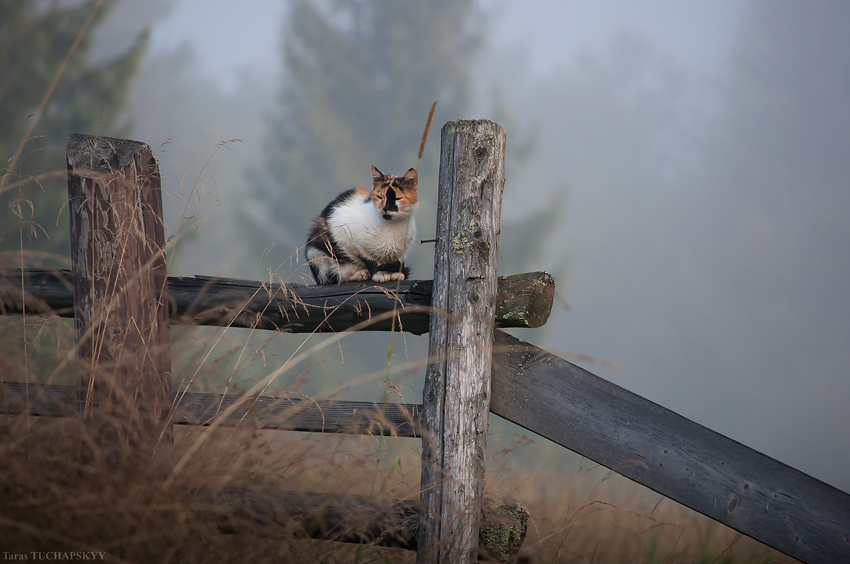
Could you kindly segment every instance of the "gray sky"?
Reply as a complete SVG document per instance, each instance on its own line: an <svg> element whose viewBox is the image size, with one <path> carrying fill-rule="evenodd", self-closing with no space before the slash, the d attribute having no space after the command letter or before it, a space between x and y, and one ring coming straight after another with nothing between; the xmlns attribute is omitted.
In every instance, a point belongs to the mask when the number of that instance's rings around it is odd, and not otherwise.
<svg viewBox="0 0 850 564"><path fill-rule="evenodd" d="M822 2L800 9L788 2L701 1L514 2L487 0L480 8L490 21L478 72L482 100L492 100L495 91L512 113L519 135L525 126L538 126L538 152L506 182L504 217L517 217L547 205L557 190L566 193L562 223L532 267L559 273L559 290L572 310L555 312L546 331L530 339L555 351L564 349L597 356L623 367L622 374L589 365L588 369L681 414L841 488L850 491L850 409L850 301L845 293L850 270L850 170L843 164L849 143L846 102L850 97L846 55L850 47L840 24L849 20L845 4ZM138 80L133 96L138 138L155 146L173 137L160 163L171 182L193 183L217 142L239 137L244 143L225 153L230 169L214 162L205 173L218 179L222 205L205 208L205 218L217 228L204 230L182 274L242 275L226 269L227 208L244 188L240 167L249 166L263 138L263 112L270 108L280 72L280 36L284 2L267 0L239 4L207 0L182 0L154 15L153 42L142 72L159 80L148 84ZM164 115L155 97L167 98L174 114Z"/></svg>
<svg viewBox="0 0 850 564"><path fill-rule="evenodd" d="M237 2L190 0L177 1L170 15L152 30L152 54L169 53L184 45L189 45L196 54L197 71L215 82L216 86L227 92L233 92L238 88L240 77L246 70L261 75L278 75L280 63L280 32L283 26L285 3L279 0L258 0L250 2Z"/></svg>

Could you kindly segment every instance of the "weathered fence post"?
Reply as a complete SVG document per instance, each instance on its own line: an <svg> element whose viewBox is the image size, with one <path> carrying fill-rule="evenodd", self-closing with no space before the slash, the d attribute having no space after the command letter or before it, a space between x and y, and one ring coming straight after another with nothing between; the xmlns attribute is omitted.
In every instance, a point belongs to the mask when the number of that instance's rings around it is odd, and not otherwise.
<svg viewBox="0 0 850 564"><path fill-rule="evenodd" d="M438 202L437 237L429 351L430 362L426 377L422 420L423 454L420 530L418 548L418 562L473 562L477 554L490 394L490 378L497 278L497 260L501 202L504 179L505 134L500 125L485 120L450 122L443 127Z"/></svg>
<svg viewBox="0 0 850 564"><path fill-rule="evenodd" d="M171 400L171 379L164 229L159 169L149 147L141 142L73 134L68 137L67 156L72 269L74 290L75 328L80 393L84 416L94 422L103 448L111 453L118 442L145 443L158 439L163 431L170 441L170 430L162 428Z"/></svg>

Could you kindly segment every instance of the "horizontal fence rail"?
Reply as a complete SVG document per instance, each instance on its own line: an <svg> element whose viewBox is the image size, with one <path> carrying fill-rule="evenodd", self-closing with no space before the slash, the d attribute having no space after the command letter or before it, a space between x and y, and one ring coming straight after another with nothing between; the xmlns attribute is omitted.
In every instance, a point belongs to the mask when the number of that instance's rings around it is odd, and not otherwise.
<svg viewBox="0 0 850 564"><path fill-rule="evenodd" d="M418 544L420 501L385 499L355 495L293 492L266 492L241 488L227 488L213 493L197 492L194 501L204 501L211 507L217 508L216 522L220 531L226 534L243 533L270 539L311 538L356 543L362 543L416 550ZM527 532L528 517L521 505L498 505L488 499L483 502L479 550L490 556L492 562L514 561Z"/></svg>
<svg viewBox="0 0 850 564"><path fill-rule="evenodd" d="M216 492L195 494L195 498L217 509L216 522L220 532L227 534L247 533L255 536L280 540L295 538L311 538L353 543L367 543L416 551L417 542L419 501L370 498L356 495L295 492L267 492L236 488L227 488Z"/></svg>
<svg viewBox="0 0 850 564"><path fill-rule="evenodd" d="M310 432L385 435L404 437L419 437L419 413L422 406L409 404L329 400L316 400L304 397L277 397L263 396L247 397L230 394L225 395L193 392L172 392L171 423L181 425L215 425L225 427L249 425L264 429ZM16 382L0 382L0 414L23 414L47 417L76 417L82 412L83 402L77 399L77 388L70 386L27 384Z"/></svg>
<svg viewBox="0 0 850 564"><path fill-rule="evenodd" d="M317 331L341 331L376 317L376 322L365 324L360 330L386 331L391 329L391 312L397 311L399 329L415 334L428 333L433 281L402 281L396 294L396 282L380 284L362 282L333 285L264 284L260 282L202 276L190 277L168 277L169 317L172 324L228 326L306 333ZM0 314L40 313L74 317L74 297L70 271L59 270L27 270L22 278L20 270L0 271ZM519 327L534 328L545 324L551 312L555 287L553 277L544 271L499 277L496 311L496 326L503 328Z"/></svg>

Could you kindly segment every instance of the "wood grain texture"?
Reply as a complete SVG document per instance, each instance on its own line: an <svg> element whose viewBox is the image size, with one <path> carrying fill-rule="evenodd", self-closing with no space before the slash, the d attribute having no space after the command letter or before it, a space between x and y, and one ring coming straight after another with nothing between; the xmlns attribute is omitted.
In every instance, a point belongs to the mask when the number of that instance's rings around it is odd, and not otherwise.
<svg viewBox="0 0 850 564"><path fill-rule="evenodd" d="M86 401L85 416L93 415L89 408L96 404L104 426L112 429L97 431L98 436L136 442L156 438L167 413L171 388L168 310L164 248L165 243L159 168L148 146L135 141L71 134L67 144L68 183L71 242L72 283L74 290L75 333L81 396ZM115 415L120 412L125 422L115 425Z"/></svg>
<svg viewBox="0 0 850 564"><path fill-rule="evenodd" d="M384 404L358 401L320 400L300 396L288 397L256 396L251 397L180 391L171 393L171 409L168 420L173 424L202 426L215 424L222 427L248 426L265 429L311 432L379 435L403 437L420 437L419 422L420 405L391 403ZM28 384L17 382L0 382L0 413L12 415L27 413L33 416L52 417L79 417L85 404L78 397L76 387L52 385Z"/></svg>
<svg viewBox="0 0 850 564"><path fill-rule="evenodd" d="M194 495L194 506L203 501L205 507L214 507L218 529L225 534L244 533L259 537L286 540L293 538L312 538L354 543L365 543L417 551L420 508L419 501L376 498L347 494L327 494L292 492L266 492L241 488L227 488L211 493L199 492ZM483 513L480 549L485 552L496 562L514 561L527 531L528 515L520 505L504 506L486 499Z"/></svg>
<svg viewBox="0 0 850 564"><path fill-rule="evenodd" d="M399 315L395 327L414 334L423 334L429 330L429 311L433 281L402 281L396 295L396 283L377 284L356 283L328 286L283 285L205 276L190 277L168 277L169 311L171 324L204 325L243 327L299 333L310 333L314 331L342 331L370 319L379 319L360 330L390 330L391 318L379 316L392 312L395 304ZM21 290L21 272L17 270L0 271L0 314L20 314L25 303L27 312L73 317L73 289L70 270L25 271L23 300ZM499 277L496 311L496 327L539 327L546 323L552 308L555 286L555 280L545 271Z"/></svg>
<svg viewBox="0 0 850 564"><path fill-rule="evenodd" d="M797 559L811 564L850 562L850 495L826 484L573 365L567 361L497 330L495 335L491 411L514 422L647 487Z"/></svg>
<svg viewBox="0 0 850 564"><path fill-rule="evenodd" d="M490 369L497 286L498 239L504 174L505 135L501 127L490 121L448 122L442 130L435 269L429 348L430 363L426 375L422 418L423 450L420 538L417 562L450 563L474 562L477 558L478 534L484 476L484 466L490 393Z"/></svg>
<svg viewBox="0 0 850 564"><path fill-rule="evenodd" d="M213 509L219 530L226 534L249 534L257 537L284 540L295 538L310 538L352 543L362 543L416 550L417 542L419 503L415 501L374 498L348 494L334 494L291 492L266 492L237 488L229 488L210 494L200 492L194 496L196 505L200 502Z"/></svg>

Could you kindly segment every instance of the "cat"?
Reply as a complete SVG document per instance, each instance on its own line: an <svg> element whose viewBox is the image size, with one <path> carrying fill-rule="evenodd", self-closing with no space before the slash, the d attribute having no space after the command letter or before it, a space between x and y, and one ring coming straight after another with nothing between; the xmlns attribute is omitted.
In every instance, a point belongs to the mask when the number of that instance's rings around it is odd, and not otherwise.
<svg viewBox="0 0 850 564"><path fill-rule="evenodd" d="M418 173L412 167L402 176L385 175L372 164L371 169L373 189L354 188L340 194L313 220L305 249L307 263L317 284L337 284L342 282L371 280L375 282L384 282L409 278L411 270L401 262L412 245L416 234L415 213L417 206Z"/></svg>

